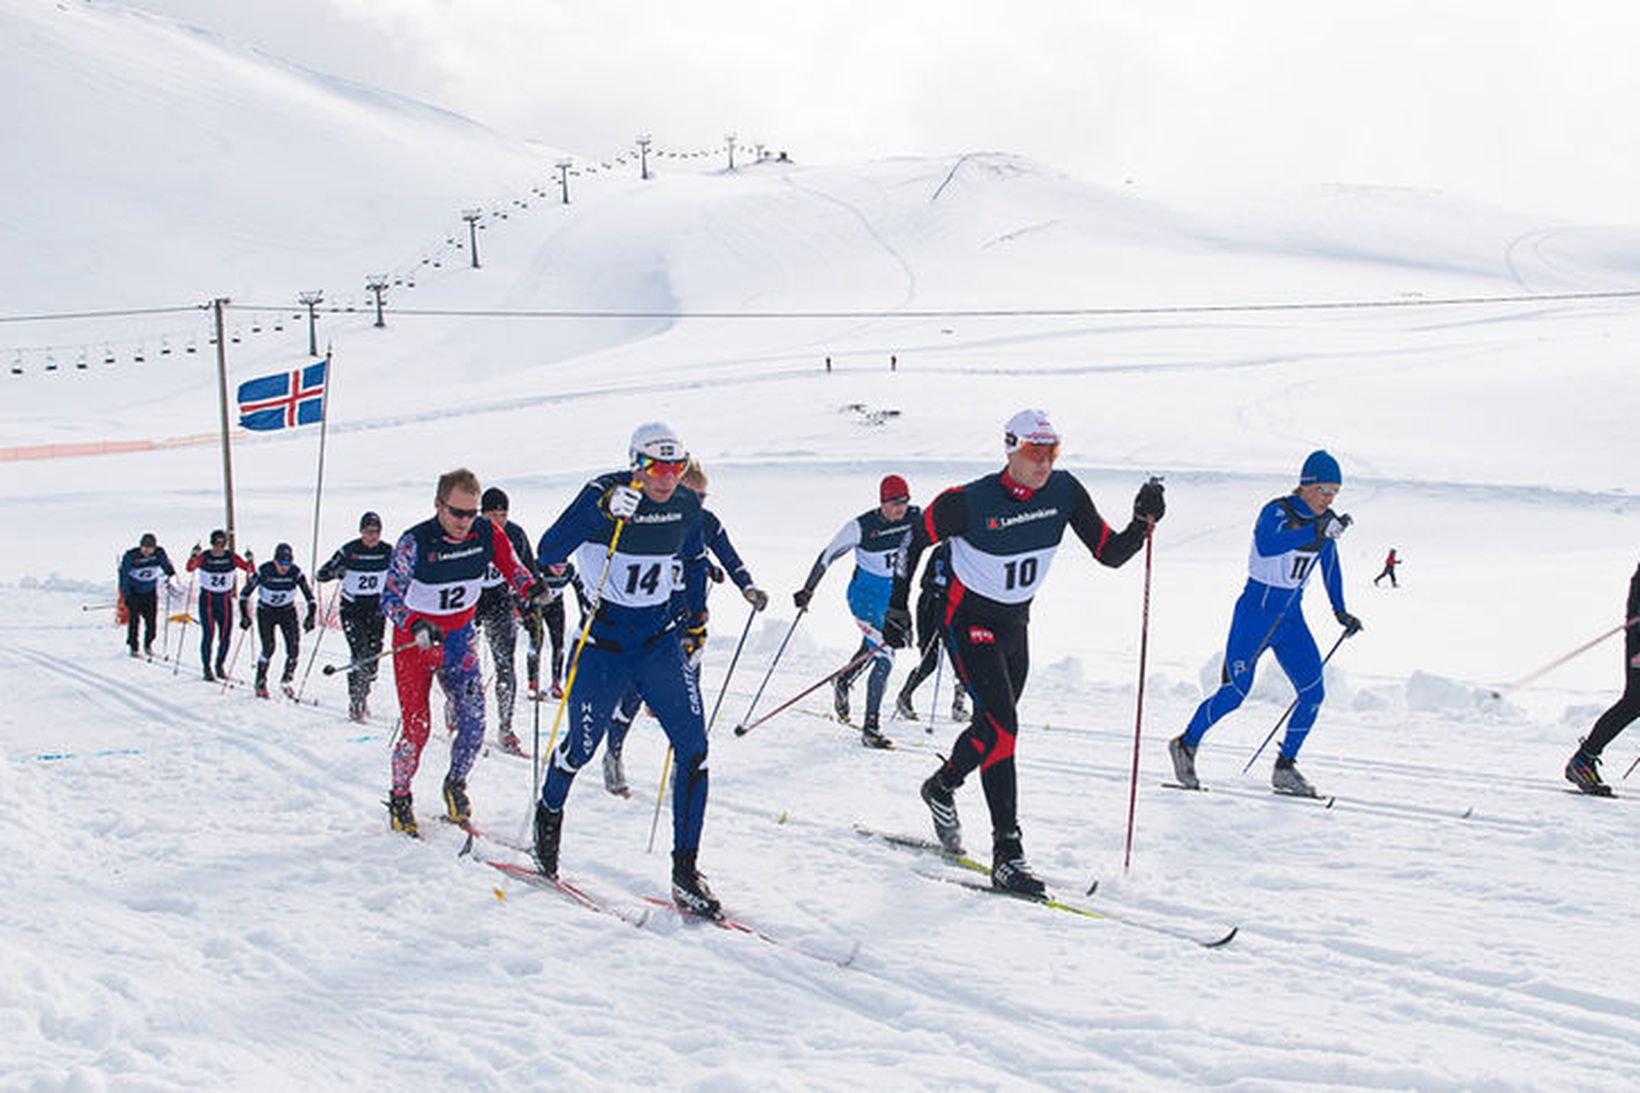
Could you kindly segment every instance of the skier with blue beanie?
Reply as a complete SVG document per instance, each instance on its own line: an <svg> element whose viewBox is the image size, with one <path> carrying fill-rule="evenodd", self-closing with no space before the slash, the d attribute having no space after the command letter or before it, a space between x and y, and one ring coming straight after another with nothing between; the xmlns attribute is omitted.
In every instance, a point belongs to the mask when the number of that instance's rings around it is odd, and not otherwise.
<svg viewBox="0 0 1640 1093"><path fill-rule="evenodd" d="M1256 520L1249 558L1249 578L1236 605L1225 652L1221 686L1198 707L1184 733L1169 742L1169 752L1179 786L1200 789L1194 761L1202 737L1216 722L1239 707L1251 689L1257 663L1266 649L1272 650L1298 695L1271 778L1275 791L1294 796L1317 796L1315 789L1296 769L1295 760L1323 702L1322 660L1302 612L1302 594L1309 577L1318 566L1336 619L1349 637L1362 630L1362 623L1346 610L1336 541L1351 524L1351 517L1331 511L1343 477L1337 460L1323 449L1307 456L1292 494L1267 502Z"/></svg>

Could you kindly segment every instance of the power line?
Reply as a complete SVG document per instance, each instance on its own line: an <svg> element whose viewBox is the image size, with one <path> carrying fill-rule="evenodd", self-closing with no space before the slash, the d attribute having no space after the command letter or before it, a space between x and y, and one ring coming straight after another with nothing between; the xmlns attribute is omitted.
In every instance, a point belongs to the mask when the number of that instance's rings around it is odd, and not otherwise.
<svg viewBox="0 0 1640 1093"><path fill-rule="evenodd" d="M529 309L394 309L395 315L411 317L586 319L700 319L723 320L1040 318L1110 317L1178 314L1220 314L1501 305L1537 305L1549 303L1632 299L1640 297L1640 289L1597 292L1418 298L1387 300L1293 301L1260 303L1044 308L1021 308L765 311ZM231 309L268 310L273 305L231 304ZM329 308L336 313L357 309Z"/></svg>
<svg viewBox="0 0 1640 1093"><path fill-rule="evenodd" d="M209 310L209 305L200 304L128 309L48 313L29 315L0 315L0 323L41 322L127 317L151 315L174 314Z"/></svg>

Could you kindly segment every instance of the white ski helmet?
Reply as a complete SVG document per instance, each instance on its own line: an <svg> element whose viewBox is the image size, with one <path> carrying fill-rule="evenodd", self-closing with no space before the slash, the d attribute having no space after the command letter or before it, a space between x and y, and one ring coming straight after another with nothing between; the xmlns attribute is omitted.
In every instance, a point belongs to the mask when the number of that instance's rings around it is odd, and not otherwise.
<svg viewBox="0 0 1640 1093"><path fill-rule="evenodd" d="M629 446L629 459L635 467L643 458L666 462L687 460L687 449L673 428L664 422L655 421L640 425L633 432Z"/></svg>
<svg viewBox="0 0 1640 1093"><path fill-rule="evenodd" d="M1059 443L1060 437L1045 411L1034 409L1024 409L1012 416L1005 425L1005 451L1011 453L1017 450L1021 444L1050 445Z"/></svg>

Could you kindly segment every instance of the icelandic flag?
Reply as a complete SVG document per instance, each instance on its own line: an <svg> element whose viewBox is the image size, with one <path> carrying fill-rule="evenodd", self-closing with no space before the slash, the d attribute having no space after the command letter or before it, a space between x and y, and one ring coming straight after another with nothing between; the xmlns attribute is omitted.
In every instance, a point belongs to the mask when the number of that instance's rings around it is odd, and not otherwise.
<svg viewBox="0 0 1640 1093"><path fill-rule="evenodd" d="M253 379L240 385L238 389L240 424L246 429L262 431L276 430L319 422L322 417L327 361L319 361L307 366Z"/></svg>

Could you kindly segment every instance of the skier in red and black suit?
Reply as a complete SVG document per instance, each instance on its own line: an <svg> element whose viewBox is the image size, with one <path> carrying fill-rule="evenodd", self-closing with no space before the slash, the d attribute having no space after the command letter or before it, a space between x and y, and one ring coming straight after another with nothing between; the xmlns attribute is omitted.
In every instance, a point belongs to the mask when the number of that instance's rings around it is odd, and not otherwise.
<svg viewBox="0 0 1640 1093"><path fill-rule="evenodd" d="M473 620L482 582L492 562L517 595L534 598L537 591L529 569L519 560L503 528L480 515L480 484L472 471L462 468L441 475L435 495L436 515L404 532L395 546L382 593L381 610L391 622L394 671L403 724L402 734L392 753L392 785L388 804L392 828L413 835L417 833L410 788L430 731L429 691L435 675L454 706L457 730L443 792L447 816L452 822L467 823L471 811L465 779L483 743L485 710Z"/></svg>
<svg viewBox="0 0 1640 1093"><path fill-rule="evenodd" d="M252 574L256 571L248 553L243 557L228 548L228 536L224 529L211 531L209 552L195 544L186 566L189 572L199 571L199 601L203 678L208 681L225 676L232 623L232 606L238 569ZM212 652L214 639L217 645L214 675Z"/></svg>
<svg viewBox="0 0 1640 1093"><path fill-rule="evenodd" d="M1042 897L1046 888L1025 863L1017 817L1017 790L1014 756L1017 727L1016 705L1028 672L1028 617L1031 602L1069 525L1100 563L1120 567L1144 545L1147 523L1160 519L1166 509L1161 484L1153 480L1140 487L1129 526L1118 534L1103 520L1081 483L1067 472L1053 469L1061 439L1044 412L1024 409L1008 421L1005 433L1006 468L941 494L926 511L902 553L885 622L885 638L902 647L912 630L907 596L920 554L929 545L950 539L952 576L946 598L945 627L955 669L975 702L972 721L953 746L951 757L923 783L921 794L930 809L938 838L949 851L961 852L961 833L952 792L978 768L993 827L992 885L998 889Z"/></svg>

